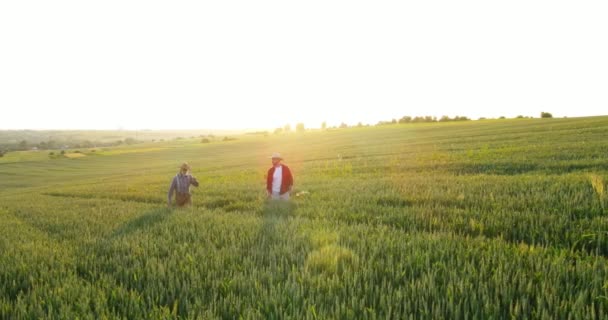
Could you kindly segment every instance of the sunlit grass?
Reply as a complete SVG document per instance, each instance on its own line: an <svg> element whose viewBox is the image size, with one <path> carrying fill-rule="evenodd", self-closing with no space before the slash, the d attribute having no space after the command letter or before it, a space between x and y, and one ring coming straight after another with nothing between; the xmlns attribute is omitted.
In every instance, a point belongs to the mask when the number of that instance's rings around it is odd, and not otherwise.
<svg viewBox="0 0 608 320"><path fill-rule="evenodd" d="M583 119L565 119L398 126L250 137L228 142L201 143L196 139L130 146L98 151L80 150L88 156L76 159L51 158L44 152L8 153L0 168L0 318L100 318L347 319L356 318L383 319L540 318L605 319L608 315L608 217L606 213L606 177L608 173L604 142L608 137L608 117ZM268 155L280 150L295 175L295 195L290 203L266 201L264 176L270 164ZM194 206L186 209L166 209L166 191L182 161L190 162L201 186L193 189Z"/></svg>

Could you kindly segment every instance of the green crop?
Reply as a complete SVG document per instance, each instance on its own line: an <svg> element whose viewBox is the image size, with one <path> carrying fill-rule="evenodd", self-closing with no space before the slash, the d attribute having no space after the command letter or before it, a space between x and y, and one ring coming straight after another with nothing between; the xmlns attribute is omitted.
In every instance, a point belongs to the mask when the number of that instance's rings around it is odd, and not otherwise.
<svg viewBox="0 0 608 320"><path fill-rule="evenodd" d="M44 157L24 152L0 160L0 318L165 319L352 319L604 319L608 317L608 144L608 117L587 118L518 120L386 126L311 132L301 134L239 137L236 141L202 144L199 139L143 144L104 150L78 158ZM266 202L264 177L274 150L283 153L296 181L291 203ZM167 209L165 192L182 161L189 161L201 185L193 191L194 206L186 209Z"/></svg>

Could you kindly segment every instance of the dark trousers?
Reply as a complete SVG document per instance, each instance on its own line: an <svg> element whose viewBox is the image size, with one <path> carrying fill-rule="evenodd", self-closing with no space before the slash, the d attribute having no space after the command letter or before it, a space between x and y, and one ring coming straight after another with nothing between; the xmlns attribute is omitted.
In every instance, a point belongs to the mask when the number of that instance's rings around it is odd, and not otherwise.
<svg viewBox="0 0 608 320"><path fill-rule="evenodd" d="M186 193L176 193L176 205L179 207L183 207L192 205L192 199L190 194Z"/></svg>

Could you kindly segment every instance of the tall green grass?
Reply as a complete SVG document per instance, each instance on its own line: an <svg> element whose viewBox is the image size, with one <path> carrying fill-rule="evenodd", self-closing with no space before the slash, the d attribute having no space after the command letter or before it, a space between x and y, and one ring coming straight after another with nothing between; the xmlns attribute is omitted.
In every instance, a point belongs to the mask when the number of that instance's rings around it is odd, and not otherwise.
<svg viewBox="0 0 608 320"><path fill-rule="evenodd" d="M162 318L325 319L329 318L396 319L475 318L605 319L608 315L608 216L606 200L608 117L570 119L521 120L389 126L243 138L228 142L203 144L196 140L140 145L76 159L38 159L34 156L0 162L0 318ZM297 180L292 203L269 203L265 201L264 177L272 151L281 151ZM166 209L166 190L181 161L189 161L201 184L194 192L194 207L183 210Z"/></svg>

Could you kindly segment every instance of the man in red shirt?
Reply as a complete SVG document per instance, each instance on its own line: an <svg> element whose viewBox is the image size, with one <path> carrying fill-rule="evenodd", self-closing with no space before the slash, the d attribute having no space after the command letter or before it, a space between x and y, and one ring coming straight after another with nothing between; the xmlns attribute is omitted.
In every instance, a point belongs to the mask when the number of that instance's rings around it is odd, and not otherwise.
<svg viewBox="0 0 608 320"><path fill-rule="evenodd" d="M268 170L267 179L267 194L269 199L276 200L290 200L290 193L292 189L294 180L291 172L289 168L281 163L283 159L279 153L274 153L271 158L273 166Z"/></svg>

